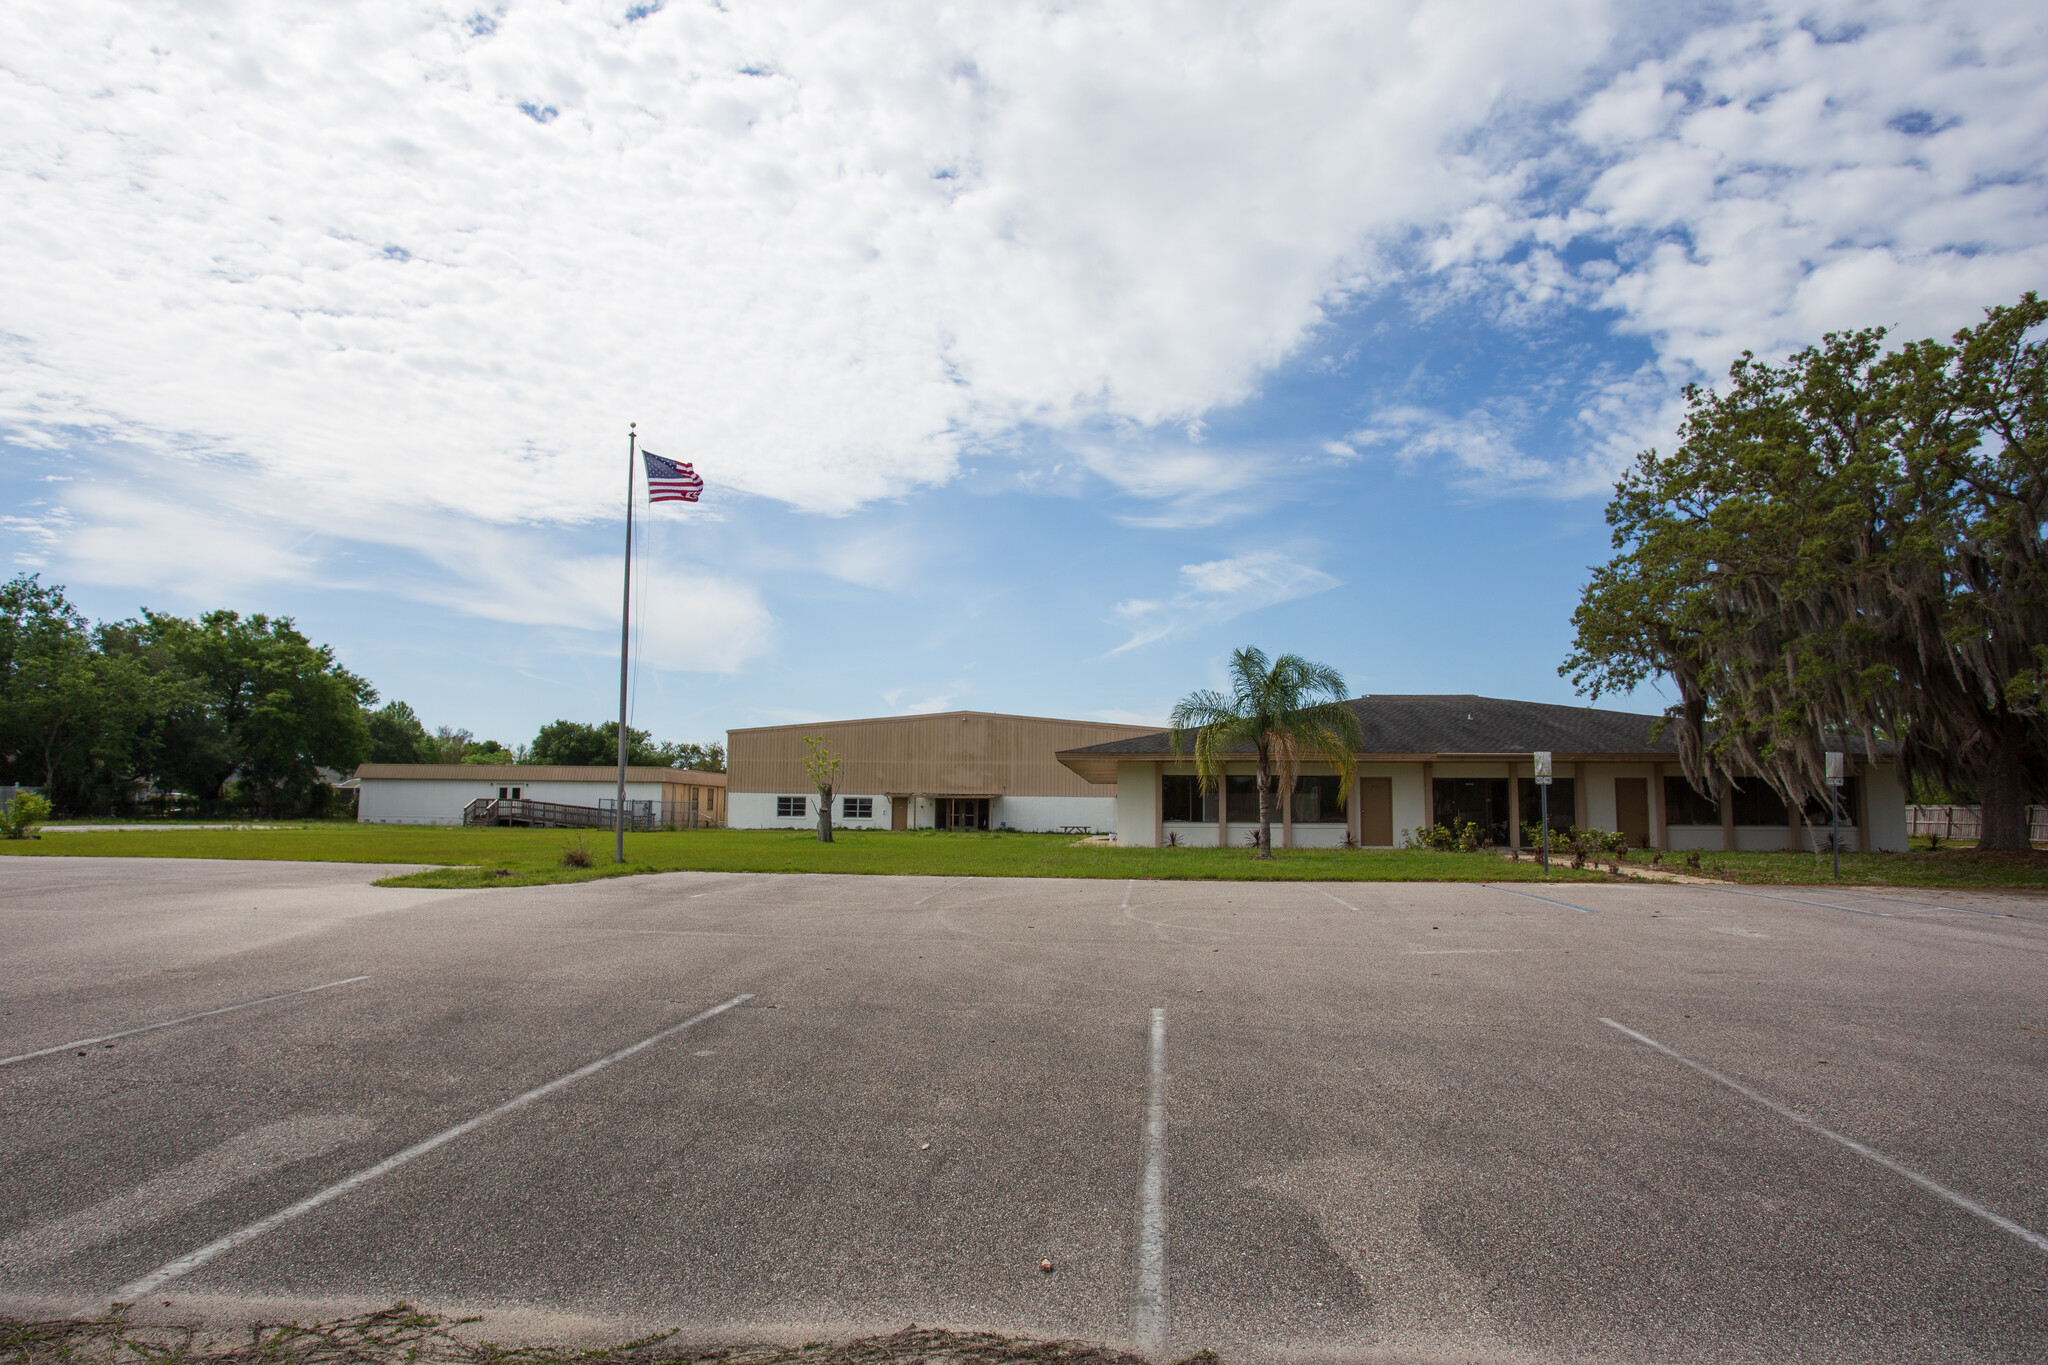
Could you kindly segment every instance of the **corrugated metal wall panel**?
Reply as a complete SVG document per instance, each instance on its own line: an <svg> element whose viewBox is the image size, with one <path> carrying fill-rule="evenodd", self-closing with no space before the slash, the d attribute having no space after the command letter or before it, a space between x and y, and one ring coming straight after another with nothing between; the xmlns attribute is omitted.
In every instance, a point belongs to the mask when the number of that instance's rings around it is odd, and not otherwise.
<svg viewBox="0 0 2048 1365"><path fill-rule="evenodd" d="M962 712L927 716L848 721L735 730L728 732L728 789L737 792L801 794L812 789L802 766L805 735L822 735L842 761L838 790L853 793L924 793L1001 796L1088 796L1102 793L1056 760L1057 751L1149 733L1151 727Z"/></svg>

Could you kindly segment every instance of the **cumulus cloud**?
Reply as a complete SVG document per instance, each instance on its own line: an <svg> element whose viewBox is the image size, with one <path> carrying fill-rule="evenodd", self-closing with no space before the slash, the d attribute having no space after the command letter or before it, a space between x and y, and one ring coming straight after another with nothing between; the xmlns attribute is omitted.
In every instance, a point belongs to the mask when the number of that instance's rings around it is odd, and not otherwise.
<svg viewBox="0 0 2048 1365"><path fill-rule="evenodd" d="M1420 277L1495 298L1508 325L1566 307L1602 308L1657 349L1660 394L1749 344L1768 351L1869 320L1940 332L2042 280L2048 52L2036 7L1995 3L1740 5L1645 37L1639 13L1602 0L1388 0L857 7L807 0L754 4L513 3L475 14L390 0L331 10L227 0L198 9L110 0L19 0L0 11L0 208L10 247L0 255L0 428L23 447L120 442L168 468L231 455L295 494L270 510L411 527L409 548L431 550L441 512L500 525L607 515L625 420L704 471L717 496L756 495L825 514L951 479L963 451L996 449L1028 427L1117 491L1158 506L1133 524L1193 526L1231 504L1188 491L1252 488L1264 456L1204 442L1203 415L1247 398L1337 311ZM1375 417L1405 445L1511 484L1539 479L1510 413ZM856 582L890 582L889 556L853 549L831 568ZM295 572L289 535L247 546ZM1589 488L1607 436L1563 484ZM1103 441L1105 428L1173 437Z"/></svg>
<svg viewBox="0 0 2048 1365"><path fill-rule="evenodd" d="M1132 636L1110 653L1123 653L1197 626L1229 620L1254 610L1328 590L1340 584L1336 578L1281 551L1260 551L1180 567L1178 592L1165 600L1128 599L1115 607L1115 612Z"/></svg>

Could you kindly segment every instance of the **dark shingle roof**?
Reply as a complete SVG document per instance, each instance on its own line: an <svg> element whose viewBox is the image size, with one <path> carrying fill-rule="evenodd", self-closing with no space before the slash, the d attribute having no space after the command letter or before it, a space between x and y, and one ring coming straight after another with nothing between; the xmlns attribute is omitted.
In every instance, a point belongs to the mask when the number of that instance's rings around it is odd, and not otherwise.
<svg viewBox="0 0 2048 1365"><path fill-rule="evenodd" d="M1505 754L1547 750L1563 754L1677 755L1676 739L1669 729L1653 743L1650 736L1658 716L1464 695L1373 695L1349 701L1365 735L1361 754ZM1170 752L1169 733L1162 731L1066 752L1091 755L1156 755Z"/></svg>

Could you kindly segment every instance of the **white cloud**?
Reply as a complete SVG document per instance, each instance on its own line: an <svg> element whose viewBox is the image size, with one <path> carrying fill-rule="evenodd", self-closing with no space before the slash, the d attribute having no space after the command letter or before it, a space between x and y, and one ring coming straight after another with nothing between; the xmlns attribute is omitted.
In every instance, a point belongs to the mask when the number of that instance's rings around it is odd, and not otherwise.
<svg viewBox="0 0 2048 1365"><path fill-rule="evenodd" d="M1340 584L1338 579L1277 549L1182 566L1179 572L1180 590L1167 600L1131 599L1116 605L1115 612L1132 635L1110 653L1122 653L1149 644L1196 625L1218 623L1267 606L1325 591Z"/></svg>
<svg viewBox="0 0 2048 1365"><path fill-rule="evenodd" d="M1391 0L1332 9L1317 3L852 9L815 0L748 6L672 5L633 23L615 2L507 6L490 25L391 0L331 11L224 1L201 11L100 0L23 0L0 13L0 206L11 248L0 260L12 358L0 376L0 415L27 441L65 427L242 456L316 486L327 505L457 507L493 518L592 516L607 508L625 419L668 452L693 455L712 483L827 511L951 477L960 447L1021 424L1186 423L1241 396L1296 347L1333 292L1379 277L1376 241L1465 206L1473 185L1444 147L1485 120L1509 85L1524 99L1563 94L1609 27L1596 0L1512 7Z"/></svg>
<svg viewBox="0 0 2048 1365"><path fill-rule="evenodd" d="M20 0L0 10L0 213L10 248L0 255L0 427L25 446L107 437L179 459L231 454L329 516L404 523L426 550L444 513L504 523L607 515L628 418L666 453L693 456L719 498L739 490L825 513L951 479L960 453L1042 429L1114 488L1160 507L1131 524L1190 527L1222 519L1259 485L1258 455L1207 443L1204 415L1245 398L1338 307L1418 273L1500 297L1506 322L1580 304L1605 308L1657 347L1659 384L1871 320L1942 332L2048 276L2042 227L2048 134L2048 49L2037 7L2004 3L1820 4L1778 17L1752 4L1642 56L1614 46L1641 16L1604 0L1385 0L859 7L816 1L664 7L634 22L617 0L505 5L488 24L396 0L332 10L225 0L197 9L108 0ZM1444 418L1413 438L1487 476L1534 479L1510 418L1481 412ZM889 583L901 567L854 549L830 567L854 582ZM1574 239L1617 246L1617 261L1570 264ZM1168 441L1097 439L1103 429L1173 433ZM275 573L301 571L285 543Z"/></svg>

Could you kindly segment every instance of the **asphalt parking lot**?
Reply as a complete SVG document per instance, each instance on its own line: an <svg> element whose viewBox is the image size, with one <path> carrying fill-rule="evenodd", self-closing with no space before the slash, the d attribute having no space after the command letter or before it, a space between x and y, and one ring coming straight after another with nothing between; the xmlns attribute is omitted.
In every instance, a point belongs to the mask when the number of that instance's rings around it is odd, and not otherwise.
<svg viewBox="0 0 2048 1365"><path fill-rule="evenodd" d="M680 874L485 892L378 889L364 866L13 858L0 866L0 1307L15 1313L92 1310L119 1294L156 1313L304 1313L407 1300L553 1335L679 1326L691 1340L819 1339L928 1323L1131 1344L1160 1359L1208 1346L1229 1361L2042 1361L2048 1348L2048 905L2033 896L1656 886L1280 885Z"/></svg>

